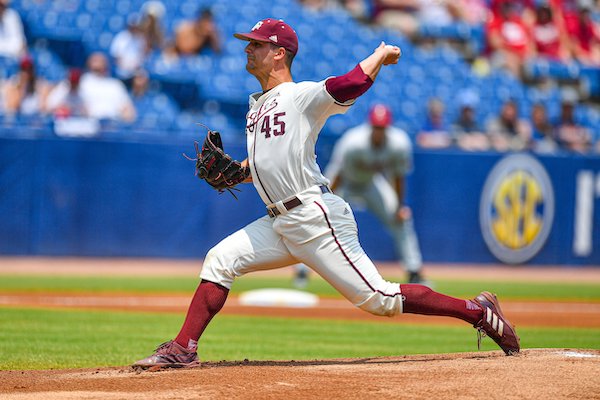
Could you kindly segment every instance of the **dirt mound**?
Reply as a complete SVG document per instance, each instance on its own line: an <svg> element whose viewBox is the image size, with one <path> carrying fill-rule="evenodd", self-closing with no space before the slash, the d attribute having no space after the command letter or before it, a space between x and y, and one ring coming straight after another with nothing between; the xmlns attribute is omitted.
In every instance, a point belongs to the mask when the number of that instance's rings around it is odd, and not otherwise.
<svg viewBox="0 0 600 400"><path fill-rule="evenodd" d="M600 350L529 349L514 357L506 357L500 352L490 352L355 359L316 360L312 361L266 361L208 362L197 368L184 370L136 371L129 367L79 370L25 371L0 371L0 398L8 400L51 399L196 399L200 398L221 399L259 398L264 399L351 399L381 397L420 399L443 398L480 399L564 398L575 399L600 399Z"/></svg>

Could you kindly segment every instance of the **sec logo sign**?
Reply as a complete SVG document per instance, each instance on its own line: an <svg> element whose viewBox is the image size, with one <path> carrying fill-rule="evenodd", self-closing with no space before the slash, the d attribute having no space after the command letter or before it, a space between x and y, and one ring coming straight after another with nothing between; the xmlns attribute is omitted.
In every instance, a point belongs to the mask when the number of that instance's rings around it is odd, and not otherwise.
<svg viewBox="0 0 600 400"><path fill-rule="evenodd" d="M544 167L533 157L525 154L515 154L504 158L494 166L485 183L480 202L480 226L485 241L492 254L502 262L513 264L523 263L535 256L543 246L547 239L551 230L554 217L554 193L550 179Z"/></svg>

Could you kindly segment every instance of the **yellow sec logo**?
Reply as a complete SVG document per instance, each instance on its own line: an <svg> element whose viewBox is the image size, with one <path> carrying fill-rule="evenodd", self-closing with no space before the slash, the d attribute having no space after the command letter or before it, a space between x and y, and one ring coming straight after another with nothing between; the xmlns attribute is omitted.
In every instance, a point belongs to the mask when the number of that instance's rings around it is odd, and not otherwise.
<svg viewBox="0 0 600 400"><path fill-rule="evenodd" d="M505 157L494 166L485 183L480 200L480 223L483 236L488 248L496 258L505 263L516 264L525 262L535 256L544 245L550 233L554 217L554 194L550 179L545 169L534 157L524 154L516 154Z"/></svg>

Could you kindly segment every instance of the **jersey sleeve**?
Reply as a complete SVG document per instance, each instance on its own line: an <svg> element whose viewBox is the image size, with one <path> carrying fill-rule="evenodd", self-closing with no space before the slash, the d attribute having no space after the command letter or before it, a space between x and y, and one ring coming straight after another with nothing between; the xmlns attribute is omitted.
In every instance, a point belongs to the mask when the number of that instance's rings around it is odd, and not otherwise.
<svg viewBox="0 0 600 400"><path fill-rule="evenodd" d="M325 119L332 115L345 113L354 102L352 101L345 103L338 103L327 91L325 85L326 80L318 82L303 82L298 84L296 90L294 97L294 102L299 112L306 115L311 119L315 121Z"/></svg>

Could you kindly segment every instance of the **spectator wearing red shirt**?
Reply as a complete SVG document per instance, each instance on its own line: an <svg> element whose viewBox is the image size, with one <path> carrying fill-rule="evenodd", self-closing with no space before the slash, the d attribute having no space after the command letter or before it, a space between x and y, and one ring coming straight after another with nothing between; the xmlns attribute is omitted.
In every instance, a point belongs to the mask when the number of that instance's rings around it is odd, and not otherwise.
<svg viewBox="0 0 600 400"><path fill-rule="evenodd" d="M579 14L578 0L549 0L550 6L556 18L557 23L563 32L568 35L572 35L578 28L578 12Z"/></svg>
<svg viewBox="0 0 600 400"><path fill-rule="evenodd" d="M536 9L536 20L532 30L532 34L535 45L535 50L538 56L542 58L558 61L565 62L570 59L568 48L568 38L565 32L561 29L554 16L553 11L549 4L540 4Z"/></svg>
<svg viewBox="0 0 600 400"><path fill-rule="evenodd" d="M577 29L571 34L573 47L573 53L576 59L585 65L596 66L600 66L600 27L591 19L591 10L587 5L579 9Z"/></svg>
<svg viewBox="0 0 600 400"><path fill-rule="evenodd" d="M519 14L524 22L530 26L534 24L535 18L535 4L539 1L533 0L491 0L489 4L492 15L492 18L498 18L502 16L502 11L503 7L507 4L515 10L515 12Z"/></svg>
<svg viewBox="0 0 600 400"><path fill-rule="evenodd" d="M550 0L551 6L556 16L559 26L567 37L568 50L571 56L584 64L593 65L598 65L598 46L600 35L600 31L590 16L590 9L593 5L593 2L589 0Z"/></svg>
<svg viewBox="0 0 600 400"><path fill-rule="evenodd" d="M530 27L525 23L518 12L518 8L512 2L504 2L501 6L501 12L499 16L492 19L487 28L488 40L491 62L494 67L503 67L518 77L522 77L523 64L534 56L534 50Z"/></svg>

